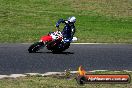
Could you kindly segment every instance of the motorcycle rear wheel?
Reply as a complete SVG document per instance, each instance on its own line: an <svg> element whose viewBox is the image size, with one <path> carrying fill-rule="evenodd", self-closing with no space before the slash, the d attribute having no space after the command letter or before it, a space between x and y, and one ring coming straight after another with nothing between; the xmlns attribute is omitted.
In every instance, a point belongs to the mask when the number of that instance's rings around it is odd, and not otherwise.
<svg viewBox="0 0 132 88"><path fill-rule="evenodd" d="M33 44L29 47L28 52L30 53L34 53L41 49L42 46L43 48L44 44L43 42L37 42Z"/></svg>

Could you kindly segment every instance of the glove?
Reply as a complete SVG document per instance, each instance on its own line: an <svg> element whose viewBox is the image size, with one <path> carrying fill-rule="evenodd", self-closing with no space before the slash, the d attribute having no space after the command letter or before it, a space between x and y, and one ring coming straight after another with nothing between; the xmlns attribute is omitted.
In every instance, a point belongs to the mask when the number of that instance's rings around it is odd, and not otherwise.
<svg viewBox="0 0 132 88"><path fill-rule="evenodd" d="M56 22L56 27L59 28L59 24L57 23Z"/></svg>

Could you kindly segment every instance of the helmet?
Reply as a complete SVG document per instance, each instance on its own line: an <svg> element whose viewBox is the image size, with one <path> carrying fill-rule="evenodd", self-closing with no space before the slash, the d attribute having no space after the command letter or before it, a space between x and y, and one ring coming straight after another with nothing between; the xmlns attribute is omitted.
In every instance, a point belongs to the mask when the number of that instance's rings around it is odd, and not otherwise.
<svg viewBox="0 0 132 88"><path fill-rule="evenodd" d="M69 22L74 23L76 22L76 18L73 16L71 17L69 17L68 20Z"/></svg>

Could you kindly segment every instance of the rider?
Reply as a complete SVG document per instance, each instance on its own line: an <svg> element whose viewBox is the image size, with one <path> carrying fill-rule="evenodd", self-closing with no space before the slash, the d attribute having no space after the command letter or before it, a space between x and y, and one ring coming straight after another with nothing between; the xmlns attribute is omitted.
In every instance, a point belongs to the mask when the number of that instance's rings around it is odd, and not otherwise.
<svg viewBox="0 0 132 88"><path fill-rule="evenodd" d="M75 28L74 23L76 22L76 18L73 16L71 17L70 17L66 20L62 19L58 20L58 22L56 24L57 29L59 30L59 27L60 23L65 23L64 30L63 28L62 34L64 38L64 42L71 42L72 39L75 32Z"/></svg>

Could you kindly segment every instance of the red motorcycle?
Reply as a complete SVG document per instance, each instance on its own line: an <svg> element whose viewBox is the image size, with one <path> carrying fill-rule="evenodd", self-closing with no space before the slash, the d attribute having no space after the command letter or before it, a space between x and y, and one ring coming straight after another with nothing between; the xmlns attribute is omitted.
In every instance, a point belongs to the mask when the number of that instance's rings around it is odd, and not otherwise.
<svg viewBox="0 0 132 88"><path fill-rule="evenodd" d="M38 51L44 47L45 47L49 50L50 50L55 53L56 52L60 52L64 51L69 48L70 44L72 42L77 40L77 38L75 37L73 37L72 41L70 42L65 42L65 39L64 41L63 36L61 32L59 31L55 31L57 32L52 32L45 36L42 36L39 42L36 42L30 46L28 50L30 54L31 53L34 53Z"/></svg>

